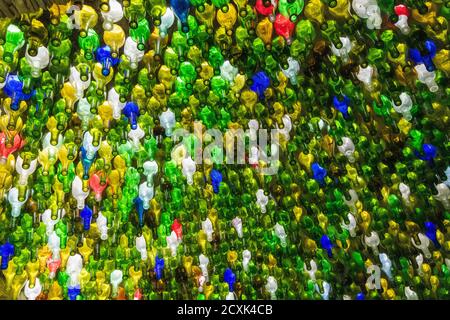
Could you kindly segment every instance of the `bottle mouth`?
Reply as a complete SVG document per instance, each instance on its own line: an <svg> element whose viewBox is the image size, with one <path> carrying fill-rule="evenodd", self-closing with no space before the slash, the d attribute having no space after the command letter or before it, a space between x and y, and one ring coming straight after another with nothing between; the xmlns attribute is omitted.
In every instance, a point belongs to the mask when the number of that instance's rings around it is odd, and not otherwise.
<svg viewBox="0 0 450 320"><path fill-rule="evenodd" d="M102 3L100 6L100 10L104 12L108 12L110 9L109 4L107 3Z"/></svg>
<svg viewBox="0 0 450 320"><path fill-rule="evenodd" d="M430 78L425 81L425 82L427 86L428 86L430 91L433 92L433 93L438 91L439 89L439 88L434 79Z"/></svg>
<svg viewBox="0 0 450 320"><path fill-rule="evenodd" d="M87 31L85 30L80 30L79 35L81 38L86 38L87 36Z"/></svg>
<svg viewBox="0 0 450 320"><path fill-rule="evenodd" d="M111 22L107 21L106 20L103 24L103 29L107 31L109 31L113 29L113 24Z"/></svg>
<svg viewBox="0 0 450 320"><path fill-rule="evenodd" d="M27 52L28 55L32 57L35 57L37 54L37 50L33 48L29 48Z"/></svg>

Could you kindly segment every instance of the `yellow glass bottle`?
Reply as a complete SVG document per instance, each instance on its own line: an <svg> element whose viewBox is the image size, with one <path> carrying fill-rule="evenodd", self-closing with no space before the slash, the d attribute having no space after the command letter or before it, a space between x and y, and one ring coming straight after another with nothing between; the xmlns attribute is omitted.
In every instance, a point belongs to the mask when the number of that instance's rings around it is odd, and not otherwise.
<svg viewBox="0 0 450 320"><path fill-rule="evenodd" d="M102 64L97 62L94 66L92 74L97 84L97 94L99 95L103 95L104 93L105 87L110 83L113 78L114 72L112 67L110 65L108 75L104 76L103 68Z"/></svg>
<svg viewBox="0 0 450 320"><path fill-rule="evenodd" d="M125 42L125 33L123 29L117 24L113 24L113 26L111 30L106 30L103 35L103 39L106 45L108 45L111 49L111 56L116 59L119 55L119 50L124 46Z"/></svg>
<svg viewBox="0 0 450 320"><path fill-rule="evenodd" d="M83 5L81 9L82 10L76 10L74 11L75 19L75 23L79 25L80 29L80 31L79 35L83 38L87 36L87 30L90 28L95 28L96 25L98 21L98 15L95 9L88 5Z"/></svg>

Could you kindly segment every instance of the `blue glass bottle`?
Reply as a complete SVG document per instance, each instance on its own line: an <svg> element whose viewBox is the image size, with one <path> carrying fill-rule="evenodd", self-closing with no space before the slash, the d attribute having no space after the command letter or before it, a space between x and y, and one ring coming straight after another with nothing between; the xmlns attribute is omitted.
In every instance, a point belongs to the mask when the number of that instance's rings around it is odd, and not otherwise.
<svg viewBox="0 0 450 320"><path fill-rule="evenodd" d="M75 285L77 286L70 286L69 285L67 294L69 298L69 300L77 300L77 296L81 294L81 291L79 285Z"/></svg>
<svg viewBox="0 0 450 320"><path fill-rule="evenodd" d="M232 292L234 291L234 285L236 281L236 276L230 268L227 268L224 273L224 281L228 284L229 288L229 291Z"/></svg>
<svg viewBox="0 0 450 320"><path fill-rule="evenodd" d="M14 245L10 243L7 241L6 243L1 246L0 247L1 264L1 269L4 270L8 268L8 264L10 259L11 259L14 254Z"/></svg>
<svg viewBox="0 0 450 320"><path fill-rule="evenodd" d="M425 223L425 228L426 230L425 235L434 243L435 247L439 249L441 246L437 239L437 235L436 234L437 228L435 224L432 222L428 221L426 222Z"/></svg>
<svg viewBox="0 0 450 320"><path fill-rule="evenodd" d="M127 102L124 107L122 111L123 114L129 119L131 127L131 129L135 130L136 129L138 124L137 121L140 114L139 108L137 104L133 102Z"/></svg>
<svg viewBox="0 0 450 320"><path fill-rule="evenodd" d="M429 72L435 71L435 66L432 59L436 56L437 50L437 48L435 42L431 40L426 40L424 44L424 47L428 54L422 54L420 50L416 48L411 48L409 51L409 57L416 65L419 64L424 64L426 68Z"/></svg>
<svg viewBox="0 0 450 320"><path fill-rule="evenodd" d="M348 119L349 116L348 111L350 100L345 94L342 101L336 96L334 96L333 100L333 104L336 109L340 112L341 112L344 118L347 119Z"/></svg>
<svg viewBox="0 0 450 320"><path fill-rule="evenodd" d="M86 231L90 229L91 220L92 218L93 212L89 207L88 205L84 205L86 206L81 210L80 215L80 216L83 220L83 226Z"/></svg>
<svg viewBox="0 0 450 320"><path fill-rule="evenodd" d="M431 164L433 163L433 159L437 156L437 148L431 144L423 144L422 148L423 154L416 150L414 152L416 156L420 159L428 162Z"/></svg>
<svg viewBox="0 0 450 320"><path fill-rule="evenodd" d="M264 100L264 93L266 90L270 85L270 79L264 71L260 71L260 72L255 73L252 78L252 84L249 88L253 91L256 92L260 100Z"/></svg>
<svg viewBox="0 0 450 320"><path fill-rule="evenodd" d="M313 177L322 187L325 183L325 178L327 175L327 170L319 165L316 161L315 163L312 164L311 167L313 173Z"/></svg>
<svg viewBox="0 0 450 320"><path fill-rule="evenodd" d="M156 279L159 280L161 280L163 276L164 264L164 258L159 258L157 255L155 258L155 265L154 270L156 275Z"/></svg>
<svg viewBox="0 0 450 320"><path fill-rule="evenodd" d="M222 181L222 175L219 170L213 169L210 174L211 179L214 193L219 193L220 184Z"/></svg>
<svg viewBox="0 0 450 320"><path fill-rule="evenodd" d="M187 21L188 16L190 8L190 1L188 0L172 0L170 1L170 5L172 8L174 13L178 18L180 21L182 27L182 31L185 33L189 32L189 29Z"/></svg>
<svg viewBox="0 0 450 320"><path fill-rule="evenodd" d="M102 64L102 73L105 77L109 75L110 71L110 67L114 67L115 66L120 62L120 58L113 58L112 55L111 49L109 46L105 45L106 46L99 47L96 51L95 55L98 62Z"/></svg>
<svg viewBox="0 0 450 320"><path fill-rule="evenodd" d="M29 94L24 93L23 88L23 82L19 80L21 79L16 75L9 74L6 79L6 83L3 89L4 93L10 97L12 101L11 102L11 109L15 111L19 109L20 103L21 101L28 100L32 97L32 93L27 93Z"/></svg>
<svg viewBox="0 0 450 320"><path fill-rule="evenodd" d="M333 245L330 239L327 235L323 235L321 238L321 244L322 248L326 250L329 257L331 258L332 256L332 249Z"/></svg>
<svg viewBox="0 0 450 320"><path fill-rule="evenodd" d="M144 223L143 219L144 215L144 212L143 201L140 197L136 197L134 200L135 207L138 214L138 219L140 227L143 227Z"/></svg>

